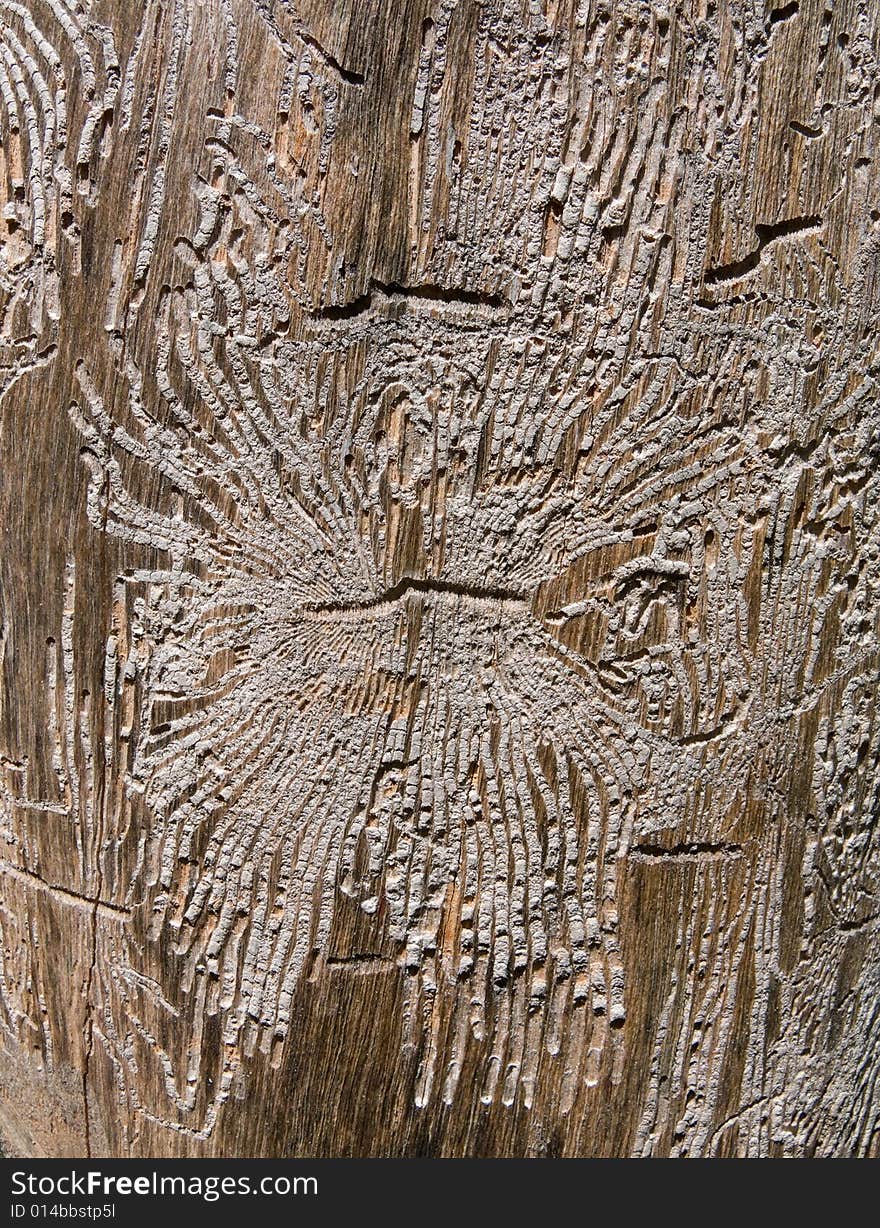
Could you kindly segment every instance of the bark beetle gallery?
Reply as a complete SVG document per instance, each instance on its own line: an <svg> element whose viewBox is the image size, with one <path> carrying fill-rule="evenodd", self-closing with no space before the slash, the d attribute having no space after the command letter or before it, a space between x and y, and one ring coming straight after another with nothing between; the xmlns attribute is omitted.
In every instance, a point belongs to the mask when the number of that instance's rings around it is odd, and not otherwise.
<svg viewBox="0 0 880 1228"><path fill-rule="evenodd" d="M880 1146L878 903L878 307L880 303L880 16L860 0L637 3L632 0L146 0L0 0L0 412L3 474L0 1127L7 1149L32 1154L872 1154Z"/></svg>

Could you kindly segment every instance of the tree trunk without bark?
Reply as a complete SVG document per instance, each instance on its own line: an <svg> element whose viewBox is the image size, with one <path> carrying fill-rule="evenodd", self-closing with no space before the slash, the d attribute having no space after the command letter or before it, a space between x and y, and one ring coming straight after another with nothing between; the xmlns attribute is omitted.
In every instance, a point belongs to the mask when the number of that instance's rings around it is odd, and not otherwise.
<svg viewBox="0 0 880 1228"><path fill-rule="evenodd" d="M6 1151L24 1155L868 1155L880 1152L878 726L878 316L880 296L880 13L868 0L670 0L144 0L0 0L0 453L3 527L0 732L0 1132Z"/></svg>

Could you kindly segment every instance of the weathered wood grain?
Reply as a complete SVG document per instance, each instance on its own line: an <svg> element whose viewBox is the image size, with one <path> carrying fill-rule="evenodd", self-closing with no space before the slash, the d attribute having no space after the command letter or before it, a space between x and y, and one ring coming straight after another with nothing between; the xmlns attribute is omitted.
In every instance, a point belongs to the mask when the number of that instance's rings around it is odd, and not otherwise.
<svg viewBox="0 0 880 1228"><path fill-rule="evenodd" d="M868 0L676 0L668 5L596 0L0 0L0 431L3 541L0 724L0 1137L18 1154L866 1155L880 1152L878 900L878 404L880 276L880 13Z"/></svg>

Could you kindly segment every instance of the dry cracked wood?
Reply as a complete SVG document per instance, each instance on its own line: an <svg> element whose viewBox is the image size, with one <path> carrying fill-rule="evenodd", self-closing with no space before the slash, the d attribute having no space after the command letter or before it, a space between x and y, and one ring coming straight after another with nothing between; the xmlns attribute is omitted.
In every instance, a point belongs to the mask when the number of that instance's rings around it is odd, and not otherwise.
<svg viewBox="0 0 880 1228"><path fill-rule="evenodd" d="M880 14L871 0L672 0L29 0L0 0L0 410L3 527L0 752L0 1131L7 1149L25 1154L866 1155L880 1150L878 890L878 322L880 294Z"/></svg>

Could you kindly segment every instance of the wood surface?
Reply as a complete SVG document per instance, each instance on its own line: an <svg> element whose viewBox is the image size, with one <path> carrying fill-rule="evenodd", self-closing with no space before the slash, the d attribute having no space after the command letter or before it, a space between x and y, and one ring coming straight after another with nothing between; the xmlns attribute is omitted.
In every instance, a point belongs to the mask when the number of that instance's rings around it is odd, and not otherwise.
<svg viewBox="0 0 880 1228"><path fill-rule="evenodd" d="M143 0L0 0L0 660L0 1139L17 1155L863 1156L880 1154L879 664L880 9L866 0Z"/></svg>

